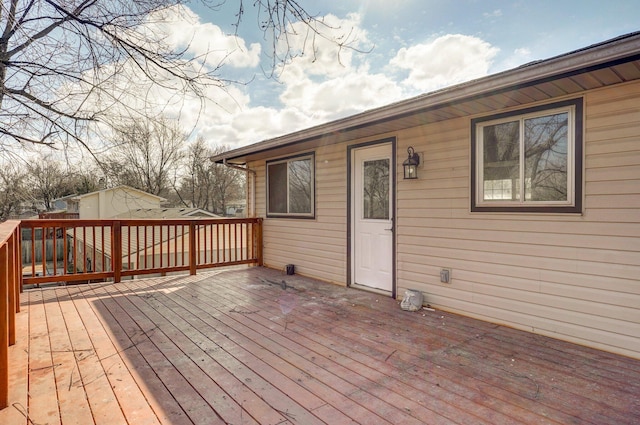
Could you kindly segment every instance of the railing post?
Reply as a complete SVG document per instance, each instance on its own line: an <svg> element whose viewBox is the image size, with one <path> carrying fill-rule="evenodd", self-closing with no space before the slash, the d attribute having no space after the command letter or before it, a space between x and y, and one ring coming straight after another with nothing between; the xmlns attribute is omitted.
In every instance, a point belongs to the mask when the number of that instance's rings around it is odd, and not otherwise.
<svg viewBox="0 0 640 425"><path fill-rule="evenodd" d="M3 243L0 247L0 410L8 407L9 398L8 393L9 374L8 367L9 329L9 300L8 287L10 283L8 281L8 245Z"/></svg>
<svg viewBox="0 0 640 425"><path fill-rule="evenodd" d="M258 266L263 266L263 218L257 218L256 235L255 237L256 241L256 250L257 256Z"/></svg>
<svg viewBox="0 0 640 425"><path fill-rule="evenodd" d="M196 243L196 225L194 221L189 221L189 257L190 275L196 275L197 265L196 258L197 260Z"/></svg>
<svg viewBox="0 0 640 425"><path fill-rule="evenodd" d="M22 293L23 291L22 259L22 229L21 225L18 225L15 230L15 242L16 240L15 248L15 256L16 272L17 274L15 284L17 293ZM16 304L16 313L20 312L20 301L18 296Z"/></svg>
<svg viewBox="0 0 640 425"><path fill-rule="evenodd" d="M7 306L8 314L8 335L9 345L14 345L16 341L16 303L18 296L16 292L15 279L17 273L15 269L15 234L14 232L7 242L6 265L7 282L8 302Z"/></svg>
<svg viewBox="0 0 640 425"><path fill-rule="evenodd" d="M115 220L112 224L112 243L111 250L112 266L114 274L114 282L118 284L121 280L121 274L123 261L122 238L122 234L121 223L119 220ZM104 269L104 263L103 266Z"/></svg>

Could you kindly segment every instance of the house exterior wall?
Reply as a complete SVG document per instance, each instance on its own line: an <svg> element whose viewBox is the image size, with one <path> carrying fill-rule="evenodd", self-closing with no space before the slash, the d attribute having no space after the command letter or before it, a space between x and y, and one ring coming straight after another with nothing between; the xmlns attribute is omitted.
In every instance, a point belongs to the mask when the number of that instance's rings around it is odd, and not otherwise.
<svg viewBox="0 0 640 425"><path fill-rule="evenodd" d="M470 212L470 155L471 117L450 120L383 135L372 140L393 136L397 138L396 281L398 298L408 288L423 291L426 302L437 308L606 350L640 358L640 81L584 93L584 214L508 213ZM264 257L266 265L279 269L292 262L300 273L343 285L347 282L347 143L321 147L315 150L316 180L316 219L264 219ZM265 165L264 161L248 164L256 173L256 194L257 216L265 216ZM402 165L408 145L422 156L417 180L402 180ZM452 269L450 283L440 283L441 268ZM361 143L367 140L353 140L350 144Z"/></svg>
<svg viewBox="0 0 640 425"><path fill-rule="evenodd" d="M409 130L399 136L399 153L409 145L424 153L425 161L419 170L420 180L398 182L397 282L400 296L405 288L419 289L425 293L427 302L435 306L470 316L640 358L640 123L640 82L584 94L585 110L585 190L583 214L470 213L469 198L470 126L469 119L460 119ZM442 267L452 269L451 284L440 283L439 273Z"/></svg>
<svg viewBox="0 0 640 425"><path fill-rule="evenodd" d="M289 218L268 218L263 221L264 263L269 267L282 270L286 264L294 264L298 273L346 286L346 256L347 192L346 181L347 165L345 157L347 144L326 145L315 150L315 219ZM266 192L265 161L251 165L256 167L256 208L257 216L266 217Z"/></svg>

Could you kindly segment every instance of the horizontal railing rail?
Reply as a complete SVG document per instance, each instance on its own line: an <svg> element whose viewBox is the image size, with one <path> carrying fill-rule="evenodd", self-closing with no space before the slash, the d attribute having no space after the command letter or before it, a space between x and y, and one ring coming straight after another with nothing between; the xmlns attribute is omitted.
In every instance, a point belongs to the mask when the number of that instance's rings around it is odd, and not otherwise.
<svg viewBox="0 0 640 425"><path fill-rule="evenodd" d="M222 218L218 219L133 219L111 220L23 220L20 225L22 244L21 257L23 261L22 284L36 284L60 282L82 282L108 280L118 282L124 277L149 274L162 274L188 271L192 275L199 269L246 264L262 265L262 218Z"/></svg>
<svg viewBox="0 0 640 425"><path fill-rule="evenodd" d="M19 221L8 221L0 224L0 409L7 408L9 401L9 346L14 345L16 341L16 315L20 310L19 294L20 290L20 244Z"/></svg>

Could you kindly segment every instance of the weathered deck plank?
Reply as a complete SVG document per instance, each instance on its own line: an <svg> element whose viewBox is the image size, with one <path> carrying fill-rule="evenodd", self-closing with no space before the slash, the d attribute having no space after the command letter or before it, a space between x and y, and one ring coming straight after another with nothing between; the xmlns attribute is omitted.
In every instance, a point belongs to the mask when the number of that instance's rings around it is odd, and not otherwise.
<svg viewBox="0 0 640 425"><path fill-rule="evenodd" d="M13 374L12 406L0 412L1 424L242 424L468 424L532 424L603 423L632 424L640 422L640 361L438 311L402 312L396 301L378 295L342 288L259 267L186 276L130 280L117 284L74 286L29 290L22 294L23 312L18 317L19 335L30 335L11 348L11 361L28 369L28 397L26 372Z"/></svg>
<svg viewBox="0 0 640 425"><path fill-rule="evenodd" d="M84 348L74 351L67 323L73 320L70 316L65 319L64 313L68 311L69 302L62 302L58 297L59 291L43 292L45 309L53 368L61 423L83 424L94 423L94 420L79 370L78 363Z"/></svg>
<svg viewBox="0 0 640 425"><path fill-rule="evenodd" d="M23 299L27 299L30 322L28 328L28 335L29 343L28 347L29 359L28 371L29 391L29 407L31 411L29 416L34 423L48 423L53 425L61 422L56 392L55 377L55 369L58 365L53 363L43 293L35 291L30 291L23 294ZM25 403L25 414L27 405Z"/></svg>
<svg viewBox="0 0 640 425"><path fill-rule="evenodd" d="M89 289L80 287L81 288L70 288L68 293L76 308L85 330L89 330L87 334L103 369L102 374L95 382L99 396L100 390L109 387L113 393L110 401L116 400L117 404L109 406L111 410L105 412L106 423L126 423L122 412L125 412L130 421L141 424L156 425L160 423L152 408L139 389L119 350L119 346L113 344L117 340L109 329L104 327L92 305L96 300ZM89 384L94 385L93 381Z"/></svg>

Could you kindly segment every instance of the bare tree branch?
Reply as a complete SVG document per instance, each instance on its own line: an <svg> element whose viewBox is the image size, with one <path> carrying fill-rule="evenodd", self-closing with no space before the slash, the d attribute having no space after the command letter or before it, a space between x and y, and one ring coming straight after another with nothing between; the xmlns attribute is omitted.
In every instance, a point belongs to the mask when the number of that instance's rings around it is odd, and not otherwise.
<svg viewBox="0 0 640 425"><path fill-rule="evenodd" d="M213 58L220 58L215 45L207 52L197 52L189 46L174 47L167 42L167 34L161 29L167 14L181 14L179 7L188 4L190 0L5 0L0 5L0 133L0 146L4 149L32 144L65 147L75 144L95 155L89 133L99 123L108 129L126 120L147 119L155 116L172 102L178 103L190 99L200 99L201 107L209 87L223 89L233 81L220 76L221 67L227 58L223 55L217 64ZM276 69L308 51L316 52L318 38L329 40L340 49L354 49L356 40L351 33L325 23L323 19L308 13L297 0L254 0L251 5L256 11L265 41L270 47L267 51L272 68L268 75L274 76ZM244 0L237 0L236 34L246 11ZM199 0L215 11L223 2ZM159 101L158 90L167 95ZM301 35L304 42L293 43Z"/></svg>

